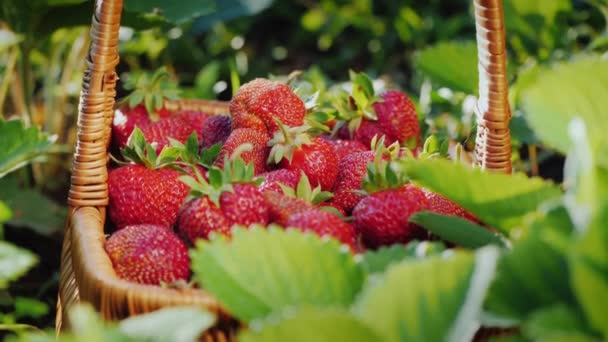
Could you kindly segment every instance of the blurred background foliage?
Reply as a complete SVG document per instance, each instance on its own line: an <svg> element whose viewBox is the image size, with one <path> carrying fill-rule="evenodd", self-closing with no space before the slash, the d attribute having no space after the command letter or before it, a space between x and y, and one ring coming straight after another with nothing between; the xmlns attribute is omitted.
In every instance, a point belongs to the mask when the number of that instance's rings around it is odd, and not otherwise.
<svg viewBox="0 0 608 342"><path fill-rule="evenodd" d="M307 70L307 77L323 88L332 82L347 80L349 69L365 72L407 92L417 103L425 130L462 143L469 151L474 144L474 112L477 89L477 67L472 0L439 1L305 0L278 1L266 0L125 0L120 42L121 62L117 69L121 78L127 73L167 67L182 86L186 97L229 100L236 75L243 82L258 77L287 74L296 69ZM54 144L31 156L32 149L14 152L11 157L27 155L26 161L43 156L47 162L30 164L15 170L0 180L0 213L5 209L13 215L0 215L0 220L5 221L4 238L33 251L36 255L19 270L3 268L10 259L0 259L0 284L14 279L9 270L20 274L33 267L23 278L0 287L0 327L16 327L16 321L40 327L52 327L57 287L62 229L67 211L64 205L74 144L78 99L89 39L88 32L93 6L90 0L1 0L0 5L0 114L4 119L19 118L26 127L39 127ZM545 66L590 55L605 55L608 50L608 2L604 0L504 0L513 118L514 165L517 170L562 181L563 154L540 143L528 126L526 108L521 99L534 84ZM8 145L9 130L0 131L0 146ZM10 160L10 153L0 150L0 171L4 160ZM8 248L0 246L0 258L10 255ZM126 93L119 88L119 97Z"/></svg>

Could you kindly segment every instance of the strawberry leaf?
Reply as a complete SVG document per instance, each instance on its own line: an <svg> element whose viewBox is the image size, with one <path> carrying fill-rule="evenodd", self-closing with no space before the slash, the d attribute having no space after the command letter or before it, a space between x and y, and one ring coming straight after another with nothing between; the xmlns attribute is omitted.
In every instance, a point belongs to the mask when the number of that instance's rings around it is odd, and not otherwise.
<svg viewBox="0 0 608 342"><path fill-rule="evenodd" d="M208 148L201 151L200 156L200 162L203 166L207 166L208 167L212 165L217 158L221 150L222 145L218 143L213 145Z"/></svg>
<svg viewBox="0 0 608 342"><path fill-rule="evenodd" d="M42 161L49 152L53 152L53 145L56 137L42 133L38 127L32 127L26 128L21 120L12 120L6 121L0 118L0 178L9 173L34 161Z"/></svg>
<svg viewBox="0 0 608 342"><path fill-rule="evenodd" d="M542 203L561 197L561 191L558 186L538 178L529 178L521 174L508 175L500 173L484 172L479 169L473 169L447 160L437 159L418 160L408 159L399 164L412 181L434 192L441 194L457 203L484 222L497 229L507 232L514 227L522 223L526 215L535 212Z"/></svg>
<svg viewBox="0 0 608 342"><path fill-rule="evenodd" d="M505 247L505 243L502 238L492 233L485 228L467 220L459 217L442 215L430 212L420 212L410 217L409 221L417 224L425 228L443 240L451 242L461 247L474 249L482 247L490 244Z"/></svg>
<svg viewBox="0 0 608 342"><path fill-rule="evenodd" d="M132 108L143 102L144 105L149 115L152 115L163 107L165 99L175 100L179 98L178 93L177 83L172 80L165 67L161 67L152 74L146 73L135 73L128 76L124 86L128 90L133 90L130 94L121 101L128 104Z"/></svg>
<svg viewBox="0 0 608 342"><path fill-rule="evenodd" d="M222 186L224 178L223 177L222 171L216 168L211 168L208 172L209 183L212 187L216 188L220 188Z"/></svg>
<svg viewBox="0 0 608 342"><path fill-rule="evenodd" d="M39 261L36 255L29 251L16 246L6 241L0 241L0 289L6 289L8 286L10 281L16 280L23 275Z"/></svg>
<svg viewBox="0 0 608 342"><path fill-rule="evenodd" d="M415 59L416 66L416 70L431 78L434 84L440 87L446 87L469 94L476 94L478 86L477 53L476 45L474 41L467 41L465 42L443 42L425 49L418 53ZM451 62L446 63L447 59Z"/></svg>
<svg viewBox="0 0 608 342"><path fill-rule="evenodd" d="M368 282L354 307L354 312L365 322L384 333L384 341L470 341L478 328L482 301L493 277L499 250L491 247L481 249L475 254L463 252L457 252L443 256L435 256L422 260L405 260L392 266L374 282Z"/></svg>
<svg viewBox="0 0 608 342"><path fill-rule="evenodd" d="M347 311L333 308L305 308L293 313L287 312L282 315L263 322L252 324L238 336L238 340L244 342L272 342L277 341L306 342L310 341L321 342L347 341L352 342L379 342L383 340L371 327L362 322Z"/></svg>
<svg viewBox="0 0 608 342"><path fill-rule="evenodd" d="M342 248L338 242L331 239L322 239L312 234L306 234L296 230L285 230L275 227L266 228L257 226L248 230L234 229L231 241L226 239L198 240L195 250L191 252L192 267L195 279L227 308L236 318L248 322L288 308L298 308L306 306L329 306L346 308L353 300L361 288L365 278L364 271L347 249Z"/></svg>
<svg viewBox="0 0 608 342"><path fill-rule="evenodd" d="M382 247L376 250L370 251L366 251L363 255L362 263L368 273L382 273L390 266L406 259L423 259L430 256L439 254L445 250L445 245L440 242L418 241L412 241L406 245L396 244L386 247Z"/></svg>

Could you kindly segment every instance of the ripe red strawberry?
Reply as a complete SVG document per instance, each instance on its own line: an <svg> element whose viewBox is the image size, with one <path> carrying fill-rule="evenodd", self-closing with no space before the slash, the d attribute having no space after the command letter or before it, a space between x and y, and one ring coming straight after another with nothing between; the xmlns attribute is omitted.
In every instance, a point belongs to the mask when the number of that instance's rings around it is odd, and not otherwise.
<svg viewBox="0 0 608 342"><path fill-rule="evenodd" d="M408 221L409 217L415 213L427 209L427 200L422 190L412 185L407 185L398 189L390 189L373 193L361 200L353 210L353 223L355 227L361 235L365 246L374 248L395 243L406 243L424 234L423 229L416 225Z"/></svg>
<svg viewBox="0 0 608 342"><path fill-rule="evenodd" d="M315 208L300 212L290 217L287 223L287 227L298 229L305 232L312 232L322 237L326 236L334 238L349 246L352 251L355 251L356 235L352 226L342 220L334 214L324 211Z"/></svg>
<svg viewBox="0 0 608 342"><path fill-rule="evenodd" d="M457 216L468 220L474 223L481 223L476 217L454 202L447 198L439 194L430 191L425 189L424 192L427 199L428 205L428 210L435 213L443 215L453 216Z"/></svg>
<svg viewBox="0 0 608 342"><path fill-rule="evenodd" d="M298 198L286 196L278 192L270 191L265 191L263 195L269 207L270 222L278 224L285 227L290 217L300 212L314 208L314 206Z"/></svg>
<svg viewBox="0 0 608 342"><path fill-rule="evenodd" d="M367 146L375 135L379 137L384 135L388 144L397 142L414 150L421 145L420 129L418 119L414 105L404 93L396 90L389 90L377 97L374 93L372 82L364 73L350 75L353 82L353 90L348 102L348 108L343 114L343 119L348 122L348 127L343 126L340 131L340 137L349 136Z"/></svg>
<svg viewBox="0 0 608 342"><path fill-rule="evenodd" d="M180 172L163 166L167 164L160 164L160 160L168 161L163 152L154 160L154 150L147 143L140 130L135 129L129 146L123 150L123 154L127 159L140 164L130 164L111 170L108 177L109 215L116 228L120 229L125 226L144 223L158 225L168 228L174 224L180 207L188 195L188 187L179 180Z"/></svg>
<svg viewBox="0 0 608 342"><path fill-rule="evenodd" d="M164 118L160 120L141 127L143 133L149 143L155 145L158 153L164 147L170 144L169 137L184 144L188 138L194 131L200 142L202 135L203 126L208 117L206 113L191 111L187 111Z"/></svg>
<svg viewBox="0 0 608 342"><path fill-rule="evenodd" d="M117 275L121 278L141 284L159 285L161 282L170 283L180 280L187 280L190 272L190 264L187 247L170 229L161 226L146 224L139 225L129 225L111 235L105 243L105 249L112 263Z"/></svg>
<svg viewBox="0 0 608 342"><path fill-rule="evenodd" d="M370 150L369 145L365 145L358 141L354 140L337 139L335 140L327 140L334 148L337 157L339 161L343 160L347 156L355 153L362 152Z"/></svg>
<svg viewBox="0 0 608 342"><path fill-rule="evenodd" d="M179 230L193 243L198 238L207 239L212 232L230 236L232 226L236 224L248 226L254 223L259 223L265 225L269 223L269 215L268 208L262 196L254 185L248 184L234 184L233 189L234 193L228 191L222 193L219 199L219 205L215 204L209 197L202 197L194 199L185 204L179 215L178 224Z"/></svg>
<svg viewBox="0 0 608 342"><path fill-rule="evenodd" d="M232 131L232 122L229 116L222 115L216 115L208 118L204 123L202 129L201 148L208 148L215 144L223 144L229 136Z"/></svg>
<svg viewBox="0 0 608 342"><path fill-rule="evenodd" d="M295 189L301 177L301 173L296 171L285 169L279 169L271 171L259 175L264 178L264 180L259 187L260 192L268 191L272 191L277 192L282 194L283 191L279 184L280 183L290 188Z"/></svg>
<svg viewBox="0 0 608 342"><path fill-rule="evenodd" d="M250 144L252 149L241 153L240 156L246 163L252 163L255 175L261 174L267 170L266 162L270 148L267 146L270 139L265 133L249 128L240 128L233 131L223 145L217 158L214 165L222 169L225 158L229 158L239 147L245 144Z"/></svg>
<svg viewBox="0 0 608 342"><path fill-rule="evenodd" d="M338 172L338 159L332 145L324 139L317 137L311 138L307 133L309 126L304 126L289 128L279 123L280 129L269 143L272 147L268 160L286 169L304 173L308 178L313 187L320 185L322 190L331 190L337 178Z"/></svg>
<svg viewBox="0 0 608 342"><path fill-rule="evenodd" d="M233 118L233 128L251 128L265 132L271 135L279 129L275 121L276 119L280 120L283 124L290 126L302 126L306 111L304 102L292 91L288 85L280 82L259 78L242 85L231 101L230 106L230 112Z"/></svg>
<svg viewBox="0 0 608 342"><path fill-rule="evenodd" d="M128 106L123 106L115 110L112 125L112 142L116 149L120 149L127 145L128 139L135 127L144 127L157 120L171 115L166 109L162 108L153 114L149 114L144 105L139 104L132 108Z"/></svg>
<svg viewBox="0 0 608 342"><path fill-rule="evenodd" d="M223 171L213 166L209 171L209 183L201 176L197 180L189 176L185 176L180 179L191 187L191 194L196 197L189 201L180 212L178 222L180 232L192 242L200 238L207 239L211 231L230 236L231 228L235 225L249 226L255 223L266 225L270 222L269 208L264 198L253 181L253 168L251 164L246 165L242 159L238 158L232 160L228 160Z"/></svg>
<svg viewBox="0 0 608 342"><path fill-rule="evenodd" d="M387 136L387 141L389 144L395 141L406 145L412 149L421 145L420 129L417 114L414 105L408 97L402 92L395 90L389 90L381 95L382 101L376 102L373 106L378 118L378 123Z"/></svg>
<svg viewBox="0 0 608 342"><path fill-rule="evenodd" d="M329 203L341 208L349 214L364 196L355 192L361 189L361 185L364 177L367 171L367 164L374 160L374 151L366 151L352 154L344 158L339 164L339 173L333 190L334 196Z"/></svg>

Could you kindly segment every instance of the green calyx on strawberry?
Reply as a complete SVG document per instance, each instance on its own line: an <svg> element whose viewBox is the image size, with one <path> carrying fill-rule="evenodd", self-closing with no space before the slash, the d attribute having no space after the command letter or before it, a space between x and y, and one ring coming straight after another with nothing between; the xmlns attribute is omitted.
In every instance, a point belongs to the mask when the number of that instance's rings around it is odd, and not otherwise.
<svg viewBox="0 0 608 342"><path fill-rule="evenodd" d="M352 92L346 97L339 97L336 106L339 111L339 118L348 123L348 133L352 136L361 125L364 119L375 122L378 118L373 105L383 99L375 95L372 80L364 73L357 73L351 70L349 72L352 85ZM342 126L337 124L336 129Z"/></svg>
<svg viewBox="0 0 608 342"><path fill-rule="evenodd" d="M295 151L299 149L304 145L311 145L312 143L310 135L308 133L310 126L306 125L295 127L288 127L281 123L277 118L275 121L279 128L279 131L275 133L273 138L268 143L271 148L268 158L268 163L279 164L284 159L288 160L291 163Z"/></svg>
<svg viewBox="0 0 608 342"><path fill-rule="evenodd" d="M224 162L224 170L217 167L211 167L207 173L207 180L194 168L196 178L189 175L180 176L180 180L191 188L190 195L193 197L207 197L217 206L219 206L221 194L225 192L234 192L234 184L253 184L258 186L264 179L254 177L254 171L252 163L246 164L239 155L250 147L242 144L243 148L235 153L231 159L226 158Z"/></svg>
<svg viewBox="0 0 608 342"><path fill-rule="evenodd" d="M372 148L374 151L374 161L367 164L367 172L363 179L361 186L362 190L367 194L390 189L397 189L403 187L408 181L407 177L396 164L395 162L403 152L408 153L412 153L406 148L402 149L397 142L394 143L387 147L384 145L384 136L377 141L375 137L372 141Z"/></svg>
<svg viewBox="0 0 608 342"><path fill-rule="evenodd" d="M221 144L214 144L207 148L198 149L200 145L196 134L194 131L188 138L185 143L169 138L171 148L177 149L180 161L188 165L199 165L207 168L211 167L218 156L221 149Z"/></svg>
<svg viewBox="0 0 608 342"><path fill-rule="evenodd" d="M127 164L130 162L137 164L143 165L150 169L157 169L165 167L172 166L180 155L180 150L175 147L164 147L158 155L156 152L156 146L147 142L143 133L137 126L133 131L126 146L121 151L122 156L128 161L124 162L114 159L117 163L122 165Z"/></svg>
<svg viewBox="0 0 608 342"><path fill-rule="evenodd" d="M137 75L128 77L124 85L125 89L133 91L122 101L132 108L141 103L143 103L152 120L157 120L159 116L155 113L163 108L165 99L174 100L179 99L179 91L175 82L171 80L166 68L161 67L151 75L144 73Z"/></svg>
<svg viewBox="0 0 608 342"><path fill-rule="evenodd" d="M300 199L308 203L315 205L319 205L325 202L333 197L333 194L330 192L322 190L320 185L318 185L313 189L308 178L304 172L301 172L301 176L299 181L295 189L285 185L279 182L279 185L286 196Z"/></svg>

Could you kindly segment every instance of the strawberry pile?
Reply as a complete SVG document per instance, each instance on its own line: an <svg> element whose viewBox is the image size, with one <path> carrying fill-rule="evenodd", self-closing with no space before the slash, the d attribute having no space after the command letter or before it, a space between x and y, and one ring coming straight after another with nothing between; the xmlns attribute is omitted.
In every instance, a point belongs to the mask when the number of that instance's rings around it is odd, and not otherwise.
<svg viewBox="0 0 608 342"><path fill-rule="evenodd" d="M113 127L112 149L114 156L108 180L109 194L109 217L114 229L104 245L119 277L143 284L168 284L188 280L190 276L188 250L198 239L209 239L214 233L230 238L233 228L274 224L340 241L354 253L411 240L432 238L424 229L408 221L412 215L421 211L433 211L440 214L458 216L477 223L476 218L448 199L409 182L406 175L396 165L403 159L424 157L418 117L414 106L406 94L397 90L389 90L376 95L371 82L364 74L352 74L352 91L340 100L311 106L306 104L288 84L259 78L243 85L230 102L230 116L214 116L198 112L169 113L162 104L174 95L174 88L163 85L164 74L159 73L128 97L126 103L116 111ZM334 113L329 120L315 121L319 110Z"/></svg>

